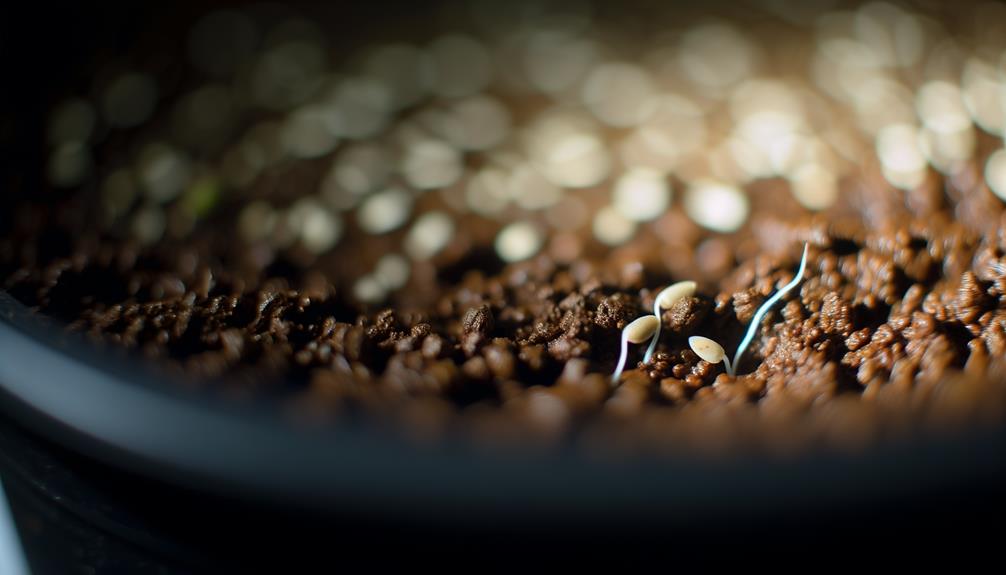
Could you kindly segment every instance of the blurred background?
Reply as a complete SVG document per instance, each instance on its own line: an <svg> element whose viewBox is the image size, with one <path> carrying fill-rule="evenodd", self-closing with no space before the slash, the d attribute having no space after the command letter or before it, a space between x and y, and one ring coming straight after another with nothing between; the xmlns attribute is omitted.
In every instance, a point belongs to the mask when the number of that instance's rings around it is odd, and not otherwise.
<svg viewBox="0 0 1006 575"><path fill-rule="evenodd" d="M62 13L59 20L26 7L22 22L44 22L44 32L6 22L6 70L21 89L6 91L5 148L7 190L39 200L81 191L67 210L86 213L87 231L148 246L205 246L249 286L265 275L285 275L300 288L330 280L351 304L428 307L441 280L456 281L466 269L494 270L545 253L561 265L583 259L621 264L633 262L711 287L756 253L781 253L789 239L767 240L766 226L748 225L761 206L772 206L777 215L857 216L878 227L933 214L947 197L960 203L955 216L973 231L990 232L998 226L999 196L1006 195L1006 154L1002 153L1002 6L993 2L966 5L821 2L804 3L522 2L504 8L493 2L410 2L198 5L182 3ZM759 243L724 241L724 233L746 238L750 228ZM959 194L984 180L990 193ZM45 171L14 168L44 164Z"/></svg>

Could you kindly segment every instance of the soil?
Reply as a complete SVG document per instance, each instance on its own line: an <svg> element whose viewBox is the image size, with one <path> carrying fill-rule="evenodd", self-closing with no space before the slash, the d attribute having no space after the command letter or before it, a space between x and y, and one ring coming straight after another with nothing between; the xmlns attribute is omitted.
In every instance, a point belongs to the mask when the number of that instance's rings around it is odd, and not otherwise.
<svg viewBox="0 0 1006 575"><path fill-rule="evenodd" d="M661 273L643 257L558 263L548 253L490 274L474 269L412 298L430 305L364 308L305 270L267 277L248 285L193 249L139 249L94 239L54 242L52 229L40 228L28 242L3 240L4 288L38 312L64 320L70 330L137 351L196 382L278 393L299 412L315 418L367 413L405 425L418 437L433 438L459 425L478 438L550 445L569 441L614 444L620 449L762 445L798 447L816 441L854 447L900 431L921 420L960 424L976 416L1002 418L1006 386L1006 262L1002 235L974 233L945 210L879 228L833 222L817 215L782 220L766 214L734 238L713 238L734 255L752 238L766 251L731 263L731 271L663 312L664 329L654 359L641 364L642 345L630 349L629 368L615 385L608 380L618 358L621 328L652 308ZM757 307L794 275L801 242L810 243L808 268L802 283L768 314L733 378L689 350L686 337L700 333L719 342L732 354ZM647 254L663 248L644 239L623 249L629 254ZM769 251L782 237L788 241L779 253ZM67 253L51 253L59 242Z"/></svg>

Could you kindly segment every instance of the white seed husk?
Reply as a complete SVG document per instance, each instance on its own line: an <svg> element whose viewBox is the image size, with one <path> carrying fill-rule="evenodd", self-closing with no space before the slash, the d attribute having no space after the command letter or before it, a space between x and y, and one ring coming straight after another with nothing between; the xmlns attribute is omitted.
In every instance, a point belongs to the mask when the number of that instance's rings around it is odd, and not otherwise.
<svg viewBox="0 0 1006 575"><path fill-rule="evenodd" d="M668 309L674 305L677 301L683 298L692 296L696 292L697 286L696 282L687 280L674 283L657 294L656 301L660 309Z"/></svg>
<svg viewBox="0 0 1006 575"><path fill-rule="evenodd" d="M651 338L659 325L659 319L653 315L645 315L629 323L623 330L623 334L626 340L632 343L637 344L644 342Z"/></svg>
<svg viewBox="0 0 1006 575"><path fill-rule="evenodd" d="M720 363L725 358L725 352L722 346L716 342L708 338L701 336L691 336L688 341L691 348L700 358L712 364Z"/></svg>

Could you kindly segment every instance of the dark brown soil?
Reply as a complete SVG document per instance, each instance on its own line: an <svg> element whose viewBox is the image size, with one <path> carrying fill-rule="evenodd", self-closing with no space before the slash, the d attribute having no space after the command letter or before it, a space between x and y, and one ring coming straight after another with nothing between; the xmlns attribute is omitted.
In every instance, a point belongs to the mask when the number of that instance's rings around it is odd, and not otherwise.
<svg viewBox="0 0 1006 575"><path fill-rule="evenodd" d="M430 305L360 309L328 282L279 275L252 285L230 277L226 268L192 250L138 249L80 238L63 255L47 255L41 231L29 242L3 241L4 288L40 312L67 321L68 329L135 350L197 381L223 380L238 389L260 388L285 395L300 412L322 417L356 413L383 414L428 438L459 424L477 436L530 440L543 445L570 439L629 447L764 444L786 448L819 441L853 446L901 431L919 419L955 422L1004 415L1006 340L1006 247L997 235L979 235L943 211L874 229L807 216L785 220L758 216L748 230L722 242L786 238L781 253L764 252L736 263L730 272L664 312L662 337L652 362L639 364L642 349L630 349L630 368L615 386L608 382L618 356L621 327L651 308L660 275L651 265L627 266L615 258L559 264L546 254L491 275L470 269L460 281L414 297ZM809 266L802 284L767 315L735 378L698 358L687 346L688 335L701 334L721 342L731 356L756 308L795 273L799 246L810 242ZM632 245L642 254L662 247L644 238Z"/></svg>

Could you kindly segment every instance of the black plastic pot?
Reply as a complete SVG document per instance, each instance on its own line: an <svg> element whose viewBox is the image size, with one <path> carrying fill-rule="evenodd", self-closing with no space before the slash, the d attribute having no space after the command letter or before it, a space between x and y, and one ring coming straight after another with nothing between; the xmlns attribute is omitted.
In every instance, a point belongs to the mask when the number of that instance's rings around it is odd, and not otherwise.
<svg viewBox="0 0 1006 575"><path fill-rule="evenodd" d="M554 455L473 450L457 440L422 448L367 428L347 425L321 429L298 429L268 404L238 404L162 380L129 358L98 351L86 343L48 327L5 294L0 294L0 407L4 415L74 458L99 463L105 478L118 472L148 495L173 508L197 501L202 521L221 509L268 510L301 525L345 524L420 528L452 533L562 533L574 540L583 535L610 537L634 533L710 533L806 520L823 530L868 518L901 521L922 509L935 521L944 500L946 510L961 511L961 499L997 492L1006 471L1006 434L1003 429L976 429L966 435L908 438L854 454L810 453L793 459L749 458L720 461L681 458L598 461L571 452ZM983 507L997 502L982 495Z"/></svg>

